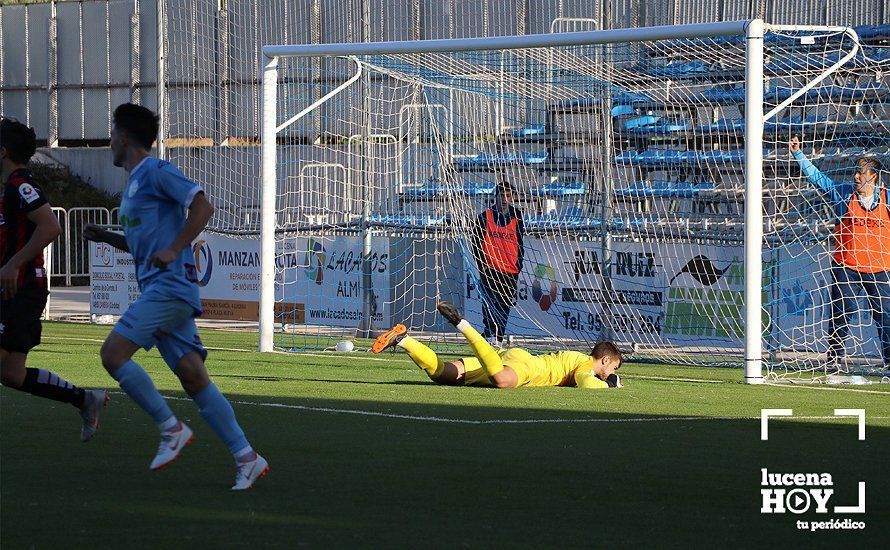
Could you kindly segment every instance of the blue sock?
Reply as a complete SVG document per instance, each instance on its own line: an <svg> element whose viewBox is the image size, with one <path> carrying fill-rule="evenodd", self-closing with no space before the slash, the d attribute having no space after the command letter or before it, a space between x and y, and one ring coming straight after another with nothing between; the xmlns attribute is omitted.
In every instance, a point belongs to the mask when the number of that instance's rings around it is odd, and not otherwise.
<svg viewBox="0 0 890 550"><path fill-rule="evenodd" d="M226 445L233 455L250 445L237 421L232 406L215 385L212 381L206 388L192 397L199 408L199 412L216 434Z"/></svg>
<svg viewBox="0 0 890 550"><path fill-rule="evenodd" d="M173 417L172 411L156 388L148 374L135 362L130 360L112 374L113 378L118 381L123 390L136 404L150 415L153 419L159 425Z"/></svg>

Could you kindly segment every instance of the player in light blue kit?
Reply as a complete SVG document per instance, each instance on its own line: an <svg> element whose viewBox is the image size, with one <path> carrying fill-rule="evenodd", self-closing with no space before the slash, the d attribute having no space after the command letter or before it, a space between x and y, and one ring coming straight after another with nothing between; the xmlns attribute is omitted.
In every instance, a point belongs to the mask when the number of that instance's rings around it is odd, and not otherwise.
<svg viewBox="0 0 890 550"><path fill-rule="evenodd" d="M214 210L200 187L167 162L150 157L150 150L158 131L158 117L149 109L133 104L122 104L114 112L111 146L115 165L129 171L129 179L121 200L120 219L124 236L89 224L84 229L84 238L109 244L132 253L141 294L120 319L105 341L100 351L103 366L133 400L155 420L161 432L161 442L150 469L157 470L170 464L194 437L191 429L174 415L148 375L132 358L139 348L150 349L155 346L197 405L202 416L234 455L236 462L235 490L248 489L269 470L268 462L252 449L237 421L232 407L210 379L204 364L207 354L198 334L194 318L202 313L190 244L205 227Z"/></svg>

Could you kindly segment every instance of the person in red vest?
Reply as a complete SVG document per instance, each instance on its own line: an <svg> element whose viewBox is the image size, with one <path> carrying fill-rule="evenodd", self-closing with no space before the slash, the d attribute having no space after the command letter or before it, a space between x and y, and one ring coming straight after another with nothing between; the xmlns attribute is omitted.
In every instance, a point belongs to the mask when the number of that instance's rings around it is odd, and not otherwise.
<svg viewBox="0 0 890 550"><path fill-rule="evenodd" d="M857 297L863 296L868 299L873 321L877 327L885 369L890 366L890 203L887 189L879 186L880 165L876 159L868 157L859 158L853 183L833 181L810 162L801 150L798 138L794 137L790 142L790 151L808 180L825 193L833 206L837 217L835 232L835 249L830 271L832 280L830 288L831 310L828 340L829 345L828 360L833 363L844 353L844 342L848 335L848 316L852 315L857 305Z"/></svg>
<svg viewBox="0 0 890 550"><path fill-rule="evenodd" d="M480 276L480 285L483 301L483 336L493 343L502 344L510 311L515 303L515 294L523 262L523 242L524 228L521 211L513 206L514 188L509 182L504 181L497 184L495 188L495 199L493 205L478 216L473 239L473 252Z"/></svg>

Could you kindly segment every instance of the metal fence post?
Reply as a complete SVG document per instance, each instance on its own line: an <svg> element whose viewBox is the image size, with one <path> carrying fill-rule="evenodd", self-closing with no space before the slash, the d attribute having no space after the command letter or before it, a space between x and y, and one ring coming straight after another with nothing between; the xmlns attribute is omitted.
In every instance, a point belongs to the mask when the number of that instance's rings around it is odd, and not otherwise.
<svg viewBox="0 0 890 550"><path fill-rule="evenodd" d="M133 13L130 18L130 31L131 35L130 50L130 83L129 98L131 103L140 104L141 53L140 44L140 13L139 0L134 0L133 5Z"/></svg>
<svg viewBox="0 0 890 550"><path fill-rule="evenodd" d="M157 158L162 159L166 159L166 152L165 148L167 129L169 122L166 110L166 70L165 66L166 58L166 25L165 0L157 0L157 23L156 27L157 35L157 80L156 84L157 98L157 111L160 117L160 123L156 141L157 153Z"/></svg>
<svg viewBox="0 0 890 550"><path fill-rule="evenodd" d="M81 238L83 225L90 223L101 225L108 225L111 217L109 210L103 207L76 207L68 210L68 225L66 239L68 250L69 265L66 280L70 286L72 277L76 276L81 277L89 275L89 248L86 242Z"/></svg>
<svg viewBox="0 0 890 550"><path fill-rule="evenodd" d="M24 36L25 42L24 49L25 71L25 123L29 126L33 126L30 119L30 104L31 92L30 87L31 83L30 74L30 45L29 34L30 27L29 6L25 6L24 31Z"/></svg>
<svg viewBox="0 0 890 550"><path fill-rule="evenodd" d="M70 239L70 217L67 211L61 210L65 213L64 220L65 221L63 234L62 236L64 244L65 270L65 286L71 286L71 262Z"/></svg>
<svg viewBox="0 0 890 550"><path fill-rule="evenodd" d="M217 13L217 46L216 50L218 87L216 95L217 109L217 135L214 142L221 145L226 145L230 134L229 123L229 93L230 79L229 56L229 32L228 28L229 18L227 8L220 2Z"/></svg>
<svg viewBox="0 0 890 550"><path fill-rule="evenodd" d="M57 85L58 77L58 22L56 10L56 1L51 2L51 15L49 23L48 38L48 90L49 94L48 119L48 128L47 143L49 147L58 147L58 126L59 122L58 113L58 89Z"/></svg>
<svg viewBox="0 0 890 550"><path fill-rule="evenodd" d="M67 226L67 213L63 207L52 207L52 210L56 217L62 230L62 234L54 240L52 252L53 256L52 258L53 270L55 276L63 276L65 264L63 255L64 249L65 233Z"/></svg>

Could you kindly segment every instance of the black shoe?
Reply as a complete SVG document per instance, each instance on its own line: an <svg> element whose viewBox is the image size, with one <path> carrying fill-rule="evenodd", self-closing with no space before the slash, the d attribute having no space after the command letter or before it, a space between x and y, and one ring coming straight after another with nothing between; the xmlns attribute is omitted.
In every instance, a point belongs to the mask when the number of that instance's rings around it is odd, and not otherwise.
<svg viewBox="0 0 890 550"><path fill-rule="evenodd" d="M441 315L447 319L452 325L457 326L463 318L460 312L452 305L444 301L440 301L437 306L437 309Z"/></svg>

